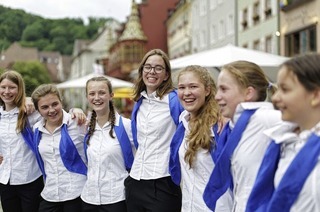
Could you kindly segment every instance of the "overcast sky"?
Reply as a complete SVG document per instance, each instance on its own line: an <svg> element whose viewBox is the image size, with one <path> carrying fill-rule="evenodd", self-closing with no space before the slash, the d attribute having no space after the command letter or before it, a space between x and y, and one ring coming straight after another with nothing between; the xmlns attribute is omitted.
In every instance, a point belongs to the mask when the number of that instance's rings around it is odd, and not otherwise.
<svg viewBox="0 0 320 212"><path fill-rule="evenodd" d="M0 0L1 5L15 9L22 9L29 13L41 16L45 18L63 18L67 17L72 18L82 18L85 20L89 17L113 17L121 22L125 22L126 18L130 13L132 0ZM137 4L141 0L136 0Z"/></svg>

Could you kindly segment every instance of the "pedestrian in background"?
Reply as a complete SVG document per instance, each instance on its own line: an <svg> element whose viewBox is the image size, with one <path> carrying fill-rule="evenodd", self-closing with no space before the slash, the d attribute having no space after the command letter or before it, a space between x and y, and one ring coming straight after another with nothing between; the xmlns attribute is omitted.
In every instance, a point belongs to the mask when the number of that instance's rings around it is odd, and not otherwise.
<svg viewBox="0 0 320 212"><path fill-rule="evenodd" d="M41 114L42 119L34 125L34 140L36 147L36 155L39 166L43 174L45 181L45 185L41 195L43 199L40 204L39 211L41 212L60 211L64 212L75 211L73 212L81 211L81 202L80 195L86 180L87 167L84 162L85 158L83 141L85 133L85 125L78 125L78 119L72 119L72 116L63 110L61 98L60 94L56 86L52 84L45 84L37 87L31 96L36 109Z"/></svg>
<svg viewBox="0 0 320 212"><path fill-rule="evenodd" d="M218 90L215 98L217 101L223 116L230 119L219 137L217 149L215 152L217 160L208 184L205 190L204 199L210 209L214 210L217 200L230 188L233 192L233 211L240 212L245 211L248 198L252 188L265 151L270 143L270 139L262 132L282 121L280 111L275 110L271 102L267 102L275 90L275 86L270 83L261 68L254 63L246 61L236 61L231 63L224 65L218 77L217 84Z"/></svg>
<svg viewBox="0 0 320 212"><path fill-rule="evenodd" d="M131 128L131 120L120 116L116 111L112 99L114 94L111 83L106 77L100 76L89 79L86 84L86 94L89 105L92 109L88 132L85 141L88 164L88 170L87 179L81 195L83 212L97 212L101 211L116 212L126 212L124 180L128 177L133 161L133 151L134 147L132 139Z"/></svg>
<svg viewBox="0 0 320 212"><path fill-rule="evenodd" d="M181 210L181 192L180 187L174 184L169 173L169 165L170 143L179 121L179 116L183 109L179 102L177 94L173 86L171 74L171 68L168 56L161 49L153 49L146 54L142 60L138 69L138 78L134 88L134 101L136 101L132 114L132 130L134 143L137 149L131 171L129 176L125 181L126 199L128 211L177 212Z"/></svg>
<svg viewBox="0 0 320 212"><path fill-rule="evenodd" d="M182 185L182 212L199 211L211 211L206 205L203 199L203 193L214 166L214 153L217 143L218 131L218 127L222 119L219 107L215 99L216 89L215 83L208 70L200 66L188 66L178 73L178 95L181 103L185 110L180 114L180 123L171 143L170 166L170 170L173 181L178 185ZM232 208L232 200L230 190L228 190L224 196L220 198L214 211L225 212L230 212Z"/></svg>
<svg viewBox="0 0 320 212"><path fill-rule="evenodd" d="M40 119L39 114L35 113L27 115L25 111L26 99L25 88L25 84L21 75L17 72L13 70L6 70L0 77L0 154L3 160L0 166L1 200L2 207L4 212L8 211L13 212L34 212L38 210L40 199L40 193L43 188L43 181L41 176L41 172L37 164L36 158L33 152L33 138L32 125Z"/></svg>
<svg viewBox="0 0 320 212"><path fill-rule="evenodd" d="M295 57L283 63L280 67L277 79L278 89L272 98L274 105L281 111L283 123L270 129L265 132L273 141L268 148L265 155L256 180L255 185L249 199L247 211L251 212L256 211L280 212L293 211L320 211L320 183L319 179L320 175L320 164L319 160L320 152L320 54L308 54Z"/></svg>

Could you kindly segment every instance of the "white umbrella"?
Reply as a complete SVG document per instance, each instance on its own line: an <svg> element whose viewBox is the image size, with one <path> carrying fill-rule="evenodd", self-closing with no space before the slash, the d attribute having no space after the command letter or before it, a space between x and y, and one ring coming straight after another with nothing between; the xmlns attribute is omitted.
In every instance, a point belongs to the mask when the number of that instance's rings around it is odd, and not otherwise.
<svg viewBox="0 0 320 212"><path fill-rule="evenodd" d="M109 76L96 74L93 73L76 79L69 80L65 82L56 85L59 89L72 88L85 88L86 84L87 81L92 78L98 76L104 76L110 80L113 88L124 88L133 87L133 83L115 78Z"/></svg>
<svg viewBox="0 0 320 212"><path fill-rule="evenodd" d="M270 67L278 66L289 58L281 56L260 51L244 48L233 46L235 45L228 44L226 46L205 51L186 56L171 60L170 62L173 69L180 68L190 65L200 65L206 67L219 67L231 62L239 60L244 60L256 63L260 66Z"/></svg>
<svg viewBox="0 0 320 212"><path fill-rule="evenodd" d="M174 69L178 69L183 68L189 65L199 65L204 67L219 68L224 65L231 62L240 60L244 60L248 61L253 62L260 66L265 72L272 81L275 81L279 65L290 58L255 50L244 48L238 47L231 44L226 45L226 46L205 51L170 60L171 68Z"/></svg>

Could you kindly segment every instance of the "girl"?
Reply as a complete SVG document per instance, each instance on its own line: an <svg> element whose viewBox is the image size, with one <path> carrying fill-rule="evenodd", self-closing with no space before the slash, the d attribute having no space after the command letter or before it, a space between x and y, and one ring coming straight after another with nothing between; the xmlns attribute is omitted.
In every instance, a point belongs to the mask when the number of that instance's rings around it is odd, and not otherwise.
<svg viewBox="0 0 320 212"><path fill-rule="evenodd" d="M71 115L65 112L62 108L61 98L56 86L51 84L42 85L35 89L31 96L36 109L41 114L42 119L34 125L34 129L35 133L34 137L36 145L36 154L40 168L45 179L45 185L41 195L44 200L40 204L39 212L62 211L81 211L81 202L80 195L85 183L87 168L83 161L85 157L84 153L83 142L85 131L85 125L79 126L75 120L72 120Z"/></svg>
<svg viewBox="0 0 320 212"><path fill-rule="evenodd" d="M124 181L128 176L128 172L131 168L133 161L133 156L132 147L134 149L133 142L130 142L128 135L131 135L131 124L130 120L122 117L116 112L112 101L113 95L111 82L106 78L102 76L100 77L95 77L87 81L86 86L86 93L88 101L92 109L91 119L89 125L89 131L85 140L87 147L88 171L87 180L81 195L83 208L82 211L89 212L107 211L112 212L126 212Z"/></svg>
<svg viewBox="0 0 320 212"><path fill-rule="evenodd" d="M218 90L215 98L218 102L221 112L223 116L230 119L219 138L217 150L215 152L217 161L204 194L204 199L209 207L214 210L216 202L225 191L230 188L233 190L234 203L233 204L233 211L245 211L248 198L265 151L271 140L261 132L281 121L280 112L275 110L270 102L264 102L268 97L267 92L271 93L274 91L260 67L253 63L245 61L237 61L223 66L222 70L218 77Z"/></svg>
<svg viewBox="0 0 320 212"><path fill-rule="evenodd" d="M165 53L157 48L148 52L144 57L138 69L139 75L134 88L134 100L137 101L132 112L132 127L133 139L137 150L129 177L125 180L127 206L129 211L146 211L173 212L180 211L181 207L181 192L180 187L174 184L171 179L169 172L169 164L170 142L178 124L180 112L183 110L180 104L176 93L174 90L171 75L171 69L169 59Z"/></svg>
<svg viewBox="0 0 320 212"><path fill-rule="evenodd" d="M22 77L17 71L9 70L3 73L0 77L0 154L3 159L3 161L0 166L1 200L2 207L4 211L18 212L22 211L29 212L34 212L38 210L40 199L40 193L43 188L43 183L40 170L37 164L36 158L32 151L33 147L32 132L31 126L41 117L38 114L34 113L28 116L25 112L25 85Z"/></svg>
<svg viewBox="0 0 320 212"><path fill-rule="evenodd" d="M188 212L195 211L211 211L206 205L202 197L204 190L209 178L214 165L212 154L216 146L216 143L213 131L213 126L218 124L218 120L221 119L217 103L214 98L216 91L216 87L214 82L208 71L204 68L199 66L188 66L181 71L178 76L178 94L180 102L185 109L180 116L181 121L171 143L170 168L172 178L175 183L182 186L182 211ZM230 194L226 193L215 209L215 211L221 211L230 212L232 207L232 200Z"/></svg>
<svg viewBox="0 0 320 212"><path fill-rule="evenodd" d="M320 174L320 165L319 161L320 151L320 54L310 54L293 58L285 62L280 68L277 79L277 83L279 88L272 98L274 104L282 112L282 120L293 123L284 123L266 131L266 134L275 141L271 143L266 153L258 174L255 186L250 196L247 209L249 211L320 211L320 184L319 180Z"/></svg>

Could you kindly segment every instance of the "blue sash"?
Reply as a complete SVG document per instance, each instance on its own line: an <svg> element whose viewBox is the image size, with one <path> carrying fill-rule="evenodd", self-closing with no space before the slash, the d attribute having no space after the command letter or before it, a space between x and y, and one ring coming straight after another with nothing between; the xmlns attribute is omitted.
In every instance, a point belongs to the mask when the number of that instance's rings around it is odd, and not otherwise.
<svg viewBox="0 0 320 212"><path fill-rule="evenodd" d="M169 103L170 113L173 120L177 127L179 123L179 118L180 114L183 110L183 108L180 103L178 98L176 90L174 90L169 93ZM137 125L136 121L138 111L143 100L143 97L140 97L140 98L136 103L134 106L131 117L131 123L133 139L134 144L137 150L138 147L137 134Z"/></svg>
<svg viewBox="0 0 320 212"><path fill-rule="evenodd" d="M231 157L241 138L242 134L246 127L252 115L255 113L256 109L251 110L244 110L241 115L230 135L221 153L218 157L213 171L204 192L203 197L206 204L211 210L215 210L216 203L219 198L233 185L231 171L230 172L231 166ZM218 142L218 147L220 142L221 138Z"/></svg>
<svg viewBox="0 0 320 212"><path fill-rule="evenodd" d="M214 161L216 164L218 157L219 157L227 142L227 140L231 132L230 126L229 125L229 121L228 121L222 131L220 135L216 136L216 140L217 144L216 150L214 152ZM216 124L215 126L217 126Z"/></svg>
<svg viewBox="0 0 320 212"><path fill-rule="evenodd" d="M68 171L80 174L86 175L87 173L87 167L85 163L83 161L77 150L75 145L70 137L68 132L67 125L63 123L61 130L61 138L59 148L62 161Z"/></svg>
<svg viewBox="0 0 320 212"><path fill-rule="evenodd" d="M30 124L28 120L27 120L25 128L21 131L21 133L25 142L32 151L34 154L35 152L35 146L33 140L33 132L31 126L30 128Z"/></svg>
<svg viewBox="0 0 320 212"><path fill-rule="evenodd" d="M133 163L134 158L131 146L130 140L125 129L122 121L122 117L120 116L119 122L119 126L115 126L114 131L115 129L116 136L120 144L120 145L124 159L125 165L127 171L130 171ZM87 144L86 142L88 134L87 133L84 140L85 152L86 157L87 159L87 154L86 152L87 148Z"/></svg>
<svg viewBox="0 0 320 212"><path fill-rule="evenodd" d="M320 137L312 133L307 142L304 146L298 153L286 171L279 184L279 185L274 192L270 201L267 211L274 212L283 212L290 211L290 209L298 197L300 192L301 191L306 180L318 162L320 153Z"/></svg>
<svg viewBox="0 0 320 212"><path fill-rule="evenodd" d="M74 144L68 133L66 124L63 124L61 128L61 138L59 146L60 155L64 165L68 171L80 174L86 175L87 173L87 168L81 157L78 152L75 145ZM36 148L36 157L41 171L42 171L44 178L46 177L45 171L44 168L44 164L40 154L38 148ZM37 147L38 146L40 142L42 133L36 128L34 136Z"/></svg>
<svg viewBox="0 0 320 212"><path fill-rule="evenodd" d="M276 144L273 140L268 147L265 153L263 160L261 164L252 190L248 200L247 205L246 212L265 212L267 209L268 203L274 191L274 179L280 157L280 144Z"/></svg>
<svg viewBox="0 0 320 212"><path fill-rule="evenodd" d="M171 176L172 180L176 185L180 185L181 179L181 170L179 158L179 149L184 138L185 130L184 126L182 122L180 122L170 144L170 153L169 168L169 172ZM213 155L214 150L212 146L210 154L214 162L214 153ZM216 137L217 133L217 125L215 125L213 130Z"/></svg>
<svg viewBox="0 0 320 212"><path fill-rule="evenodd" d="M185 131L185 129L182 122L180 122L174 135L171 142L170 147L170 151L169 168L169 172L171 176L172 180L176 185L180 185L181 177L181 169L179 159L179 149L184 137Z"/></svg>

